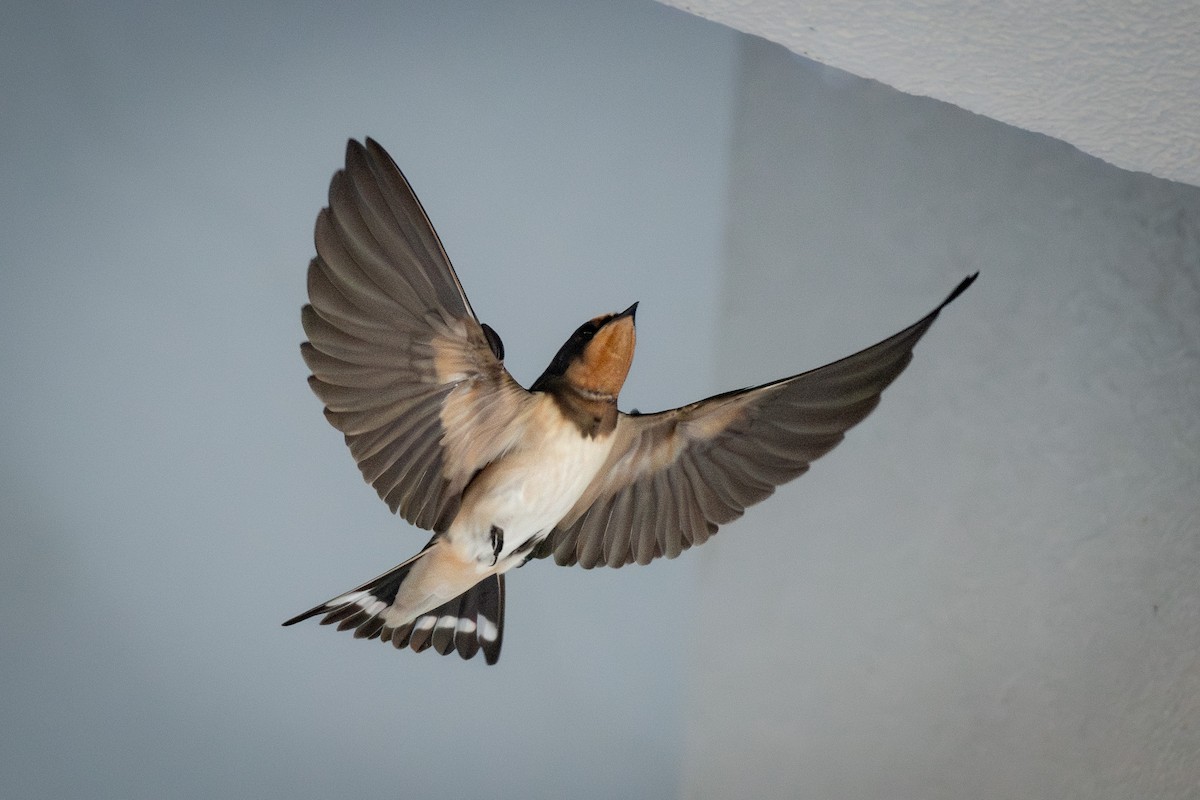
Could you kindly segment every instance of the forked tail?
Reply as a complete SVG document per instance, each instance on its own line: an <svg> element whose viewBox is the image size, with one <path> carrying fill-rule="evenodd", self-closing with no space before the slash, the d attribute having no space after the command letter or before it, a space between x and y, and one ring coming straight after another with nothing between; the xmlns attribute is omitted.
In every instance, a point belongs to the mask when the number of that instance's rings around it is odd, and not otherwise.
<svg viewBox="0 0 1200 800"><path fill-rule="evenodd" d="M504 579L502 574L489 576L460 595L430 611L417 615L414 619L403 621L402 610L395 605L397 594L413 566L427 551L423 551L411 559L349 592L340 595L284 622L287 626L324 613L321 625L338 623L338 630L354 629L356 638L378 638L401 649L407 646L417 653L431 648L443 656L456 650L463 659L470 659L482 650L487 664L495 664L499 657L502 642L504 609Z"/></svg>

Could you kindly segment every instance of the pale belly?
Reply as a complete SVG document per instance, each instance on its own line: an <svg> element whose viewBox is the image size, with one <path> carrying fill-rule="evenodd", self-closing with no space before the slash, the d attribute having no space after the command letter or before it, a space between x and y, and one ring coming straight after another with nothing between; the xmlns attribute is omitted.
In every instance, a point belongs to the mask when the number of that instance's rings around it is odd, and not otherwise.
<svg viewBox="0 0 1200 800"><path fill-rule="evenodd" d="M481 574L506 570L522 562L529 548L523 548L532 537L543 538L570 511L605 461L612 446L611 436L598 439L582 437L572 425L564 423L553 427L542 437L509 454L485 470L465 495L462 509L447 533L448 542L464 557L478 563ZM502 531L503 545L497 557L494 549L493 526Z"/></svg>

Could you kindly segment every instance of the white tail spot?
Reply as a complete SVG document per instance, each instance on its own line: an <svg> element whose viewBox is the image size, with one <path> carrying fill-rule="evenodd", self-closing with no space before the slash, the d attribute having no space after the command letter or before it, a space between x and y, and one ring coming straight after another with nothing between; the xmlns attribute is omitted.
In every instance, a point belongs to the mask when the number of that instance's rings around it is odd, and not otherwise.
<svg viewBox="0 0 1200 800"><path fill-rule="evenodd" d="M348 603L356 603L365 597L372 597L367 591L353 591L335 598L329 601L325 604L327 608L331 608L344 605Z"/></svg>
<svg viewBox="0 0 1200 800"><path fill-rule="evenodd" d="M483 616L478 616L478 624L479 638L489 642L495 641L498 637L499 633L498 629L492 621Z"/></svg>

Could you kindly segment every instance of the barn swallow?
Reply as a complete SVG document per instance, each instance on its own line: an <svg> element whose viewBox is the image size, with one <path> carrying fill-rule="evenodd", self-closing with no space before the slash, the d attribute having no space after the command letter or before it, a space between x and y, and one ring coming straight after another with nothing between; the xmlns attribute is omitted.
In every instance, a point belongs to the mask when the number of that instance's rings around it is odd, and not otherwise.
<svg viewBox="0 0 1200 800"><path fill-rule="evenodd" d="M422 551L378 577L284 622L286 626L317 615L360 637L469 659L481 651L490 665L499 659L504 623L504 574L534 558L552 557L559 565L619 566L675 556L707 539L830 450L878 404L881 393L908 365L913 348L944 308L971 284L978 273L963 280L940 305L915 324L874 346L821 368L659 413L622 413L616 405L634 356L636 303L620 313L599 315L578 327L527 391L503 367L504 348L495 330L479 322L427 216L403 174L381 146L369 139L347 145L345 168L335 174L315 228L316 255L308 268L309 303L302 312L309 381L333 427L341 431L366 481L405 520L434 534Z"/></svg>

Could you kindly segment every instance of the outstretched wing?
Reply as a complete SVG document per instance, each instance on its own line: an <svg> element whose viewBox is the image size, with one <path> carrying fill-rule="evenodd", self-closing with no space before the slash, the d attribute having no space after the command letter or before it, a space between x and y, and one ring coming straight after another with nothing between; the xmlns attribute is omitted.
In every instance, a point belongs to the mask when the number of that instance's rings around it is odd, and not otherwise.
<svg viewBox="0 0 1200 800"><path fill-rule="evenodd" d="M539 557L553 555L557 564L618 567L633 562L643 564L662 556L673 558L692 546L701 544L723 524L742 516L745 508L767 498L778 486L803 474L812 462L836 446L847 430L862 420L878 404L882 391L907 367L916 344L945 307L971 284L978 273L963 280L936 309L907 329L863 351L823 367L761 386L719 395L681 408L649 415L620 415L614 434L616 440L608 460L574 508L534 552Z"/></svg>
<svg viewBox="0 0 1200 800"><path fill-rule="evenodd" d="M364 477L395 512L419 527L444 531L457 511L461 492L474 473L511 444L513 424L530 395L513 380L502 364L503 350L498 335L478 321L435 232L408 182L383 148L369 138L364 145L352 140L347 145L345 169L334 174L329 191L329 206L320 212L315 228L316 255L307 271L310 303L303 308L302 322L309 341L302 345L302 355L313 374L308 382L326 407L326 418L342 433Z"/></svg>

